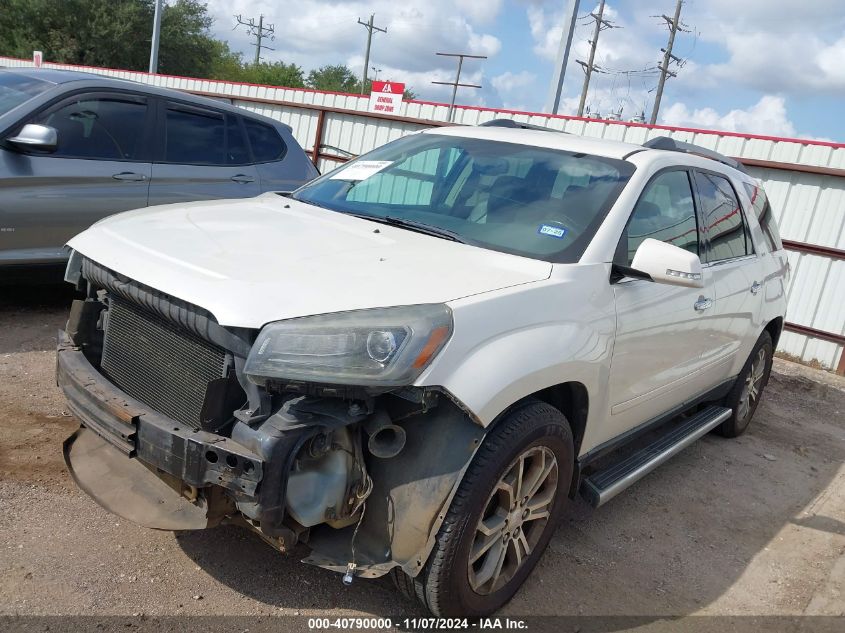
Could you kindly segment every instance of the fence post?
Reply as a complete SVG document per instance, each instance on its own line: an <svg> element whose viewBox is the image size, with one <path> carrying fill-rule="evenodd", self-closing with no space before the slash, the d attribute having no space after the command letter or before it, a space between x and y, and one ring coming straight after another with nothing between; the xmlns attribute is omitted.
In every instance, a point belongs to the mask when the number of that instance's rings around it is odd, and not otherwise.
<svg viewBox="0 0 845 633"><path fill-rule="evenodd" d="M325 123L326 111L321 109L318 112L317 124L314 143L312 153L312 161L315 167L317 167L320 155L320 149L322 145L323 135Z"/></svg>

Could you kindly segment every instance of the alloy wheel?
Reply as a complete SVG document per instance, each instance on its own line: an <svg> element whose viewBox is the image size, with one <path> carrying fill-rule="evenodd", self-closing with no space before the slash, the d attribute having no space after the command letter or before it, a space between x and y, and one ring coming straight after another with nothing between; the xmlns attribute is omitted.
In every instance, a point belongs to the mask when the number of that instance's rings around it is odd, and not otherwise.
<svg viewBox="0 0 845 633"><path fill-rule="evenodd" d="M558 488L558 464L554 453L546 446L532 446L525 450L508 466L494 488L477 525L468 563L468 577L471 588L478 594L487 595L500 589L510 581L532 553L547 525Z"/></svg>

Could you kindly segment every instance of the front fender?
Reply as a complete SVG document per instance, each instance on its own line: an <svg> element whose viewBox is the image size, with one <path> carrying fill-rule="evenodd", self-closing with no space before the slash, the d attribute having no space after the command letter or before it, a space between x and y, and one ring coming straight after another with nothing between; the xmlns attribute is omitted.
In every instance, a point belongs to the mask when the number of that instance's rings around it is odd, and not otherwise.
<svg viewBox="0 0 845 633"><path fill-rule="evenodd" d="M609 265L566 265L548 280L466 298L450 303L454 317L454 336L417 384L442 387L454 396L478 423L486 427L506 408L525 397L548 387L570 381L578 381L586 386L591 404L588 420L602 410L609 373L615 327L614 297L609 282Z"/></svg>

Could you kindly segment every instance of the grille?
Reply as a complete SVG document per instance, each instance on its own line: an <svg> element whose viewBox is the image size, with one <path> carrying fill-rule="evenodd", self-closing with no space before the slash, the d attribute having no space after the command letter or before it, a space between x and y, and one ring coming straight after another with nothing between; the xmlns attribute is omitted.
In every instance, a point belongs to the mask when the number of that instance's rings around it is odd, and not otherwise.
<svg viewBox="0 0 845 633"><path fill-rule="evenodd" d="M199 428L201 413L208 383L224 376L225 351L188 331L123 299L112 297L104 339L101 366L104 374L119 388L156 411L194 428Z"/></svg>

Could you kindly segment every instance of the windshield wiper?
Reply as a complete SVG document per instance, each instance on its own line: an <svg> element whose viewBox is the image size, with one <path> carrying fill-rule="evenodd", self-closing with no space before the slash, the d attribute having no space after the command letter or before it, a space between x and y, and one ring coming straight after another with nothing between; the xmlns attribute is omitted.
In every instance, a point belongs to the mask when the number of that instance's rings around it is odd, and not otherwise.
<svg viewBox="0 0 845 633"><path fill-rule="evenodd" d="M404 228L425 234L465 244L469 243L466 238L454 231L433 225L413 220L391 216L373 218L368 216L366 219L373 219L394 226Z"/></svg>

